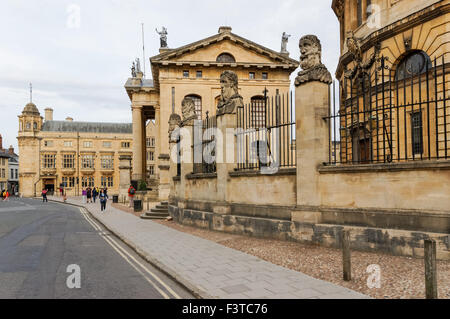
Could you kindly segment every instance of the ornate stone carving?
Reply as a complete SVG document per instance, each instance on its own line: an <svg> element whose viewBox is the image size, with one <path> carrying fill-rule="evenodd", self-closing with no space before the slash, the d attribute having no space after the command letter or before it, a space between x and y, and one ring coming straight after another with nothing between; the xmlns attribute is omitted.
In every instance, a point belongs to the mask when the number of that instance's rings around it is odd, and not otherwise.
<svg viewBox="0 0 450 319"><path fill-rule="evenodd" d="M177 141L173 139L172 136L173 131L180 127L181 123L181 118L178 114L174 113L172 113L169 118L169 131L168 129L169 137L169 141L171 142L175 142Z"/></svg>
<svg viewBox="0 0 450 319"><path fill-rule="evenodd" d="M287 45L290 35L285 32L283 32L282 36L281 49L280 53L286 54L290 53L287 50Z"/></svg>
<svg viewBox="0 0 450 319"><path fill-rule="evenodd" d="M155 29L156 31L160 36L160 47L163 48L167 48L167 34L168 34L167 30L163 25L161 33L157 29L157 28Z"/></svg>
<svg viewBox="0 0 450 319"><path fill-rule="evenodd" d="M344 1L342 0L338 0L335 2L335 6L334 9L336 14L338 18L338 19L342 19L342 18L344 15L345 6L344 5Z"/></svg>
<svg viewBox="0 0 450 319"><path fill-rule="evenodd" d="M300 61L300 65L303 70L299 72L297 77L295 81L295 85L298 86L304 83L312 81L318 81L330 84L332 83L332 79L331 75L327 69L326 66L321 63L321 44L319 39L314 35L306 35L300 39L299 45L301 53Z"/></svg>
<svg viewBox="0 0 450 319"><path fill-rule="evenodd" d="M362 78L368 73L370 69L377 60L379 60L380 44L375 45L374 51L370 57L366 62L363 62L363 56L359 39L355 37L352 31L347 33L347 38L346 42L349 54L350 54L355 65L353 69L346 72L344 76L352 80L356 77Z"/></svg>
<svg viewBox="0 0 450 319"><path fill-rule="evenodd" d="M243 106L243 98L239 95L238 88L238 78L236 73L227 70L222 73L220 77L221 91L221 97L217 107L217 115L228 114L232 114L236 112L236 108Z"/></svg>
<svg viewBox="0 0 450 319"><path fill-rule="evenodd" d="M193 125L194 121L197 117L196 113L195 112L195 105L194 100L188 97L185 97L182 102L182 113L183 119L181 123L181 126L189 125Z"/></svg>

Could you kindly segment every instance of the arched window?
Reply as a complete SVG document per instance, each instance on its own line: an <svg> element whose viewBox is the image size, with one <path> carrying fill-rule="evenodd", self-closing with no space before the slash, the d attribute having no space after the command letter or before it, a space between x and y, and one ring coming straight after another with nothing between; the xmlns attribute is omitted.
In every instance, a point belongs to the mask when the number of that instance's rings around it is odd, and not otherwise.
<svg viewBox="0 0 450 319"><path fill-rule="evenodd" d="M30 130L31 128L31 124L32 123L28 122L26 124L26 130Z"/></svg>
<svg viewBox="0 0 450 319"><path fill-rule="evenodd" d="M197 117L200 121L202 118L202 101L201 97L197 95L192 94L185 97L191 98L194 102L195 106L195 111L197 115Z"/></svg>
<svg viewBox="0 0 450 319"><path fill-rule="evenodd" d="M397 80L402 80L406 78L409 78L425 73L427 69L427 64L429 71L432 67L431 59L425 52L421 51L414 51L403 58L400 62L397 67L395 78Z"/></svg>
<svg viewBox="0 0 450 319"><path fill-rule="evenodd" d="M265 119L266 115L265 108L265 104L264 97L262 96L255 96L251 98L251 119L252 127L255 128L261 128L265 127Z"/></svg>
<svg viewBox="0 0 450 319"><path fill-rule="evenodd" d="M234 57L231 54L227 53L222 53L216 58L216 62L232 63L236 62Z"/></svg>

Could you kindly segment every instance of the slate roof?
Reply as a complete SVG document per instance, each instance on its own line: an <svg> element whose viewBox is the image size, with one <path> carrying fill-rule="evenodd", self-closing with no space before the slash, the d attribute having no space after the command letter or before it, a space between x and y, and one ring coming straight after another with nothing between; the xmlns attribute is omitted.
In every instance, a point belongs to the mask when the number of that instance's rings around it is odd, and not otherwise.
<svg viewBox="0 0 450 319"><path fill-rule="evenodd" d="M48 132L71 132L94 133L115 133L132 134L132 123L109 123L87 122L58 121L46 121L43 125L41 131Z"/></svg>

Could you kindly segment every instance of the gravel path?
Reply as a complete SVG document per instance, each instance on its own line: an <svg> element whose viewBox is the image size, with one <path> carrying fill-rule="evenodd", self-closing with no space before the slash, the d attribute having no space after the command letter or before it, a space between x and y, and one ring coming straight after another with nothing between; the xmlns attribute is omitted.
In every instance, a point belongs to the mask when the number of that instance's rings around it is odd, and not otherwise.
<svg viewBox="0 0 450 319"><path fill-rule="evenodd" d="M161 224L223 245L252 255L272 263L294 270L299 271L315 278L331 282L359 292L375 298L384 299L424 298L424 264L422 259L394 256L378 253L352 252L352 282L346 282L341 279L342 275L341 250L315 246L283 241L255 238L218 232L206 230L178 224L172 221L155 221ZM450 299L450 261L438 261L438 293L440 299ZM370 264L379 264L381 271L381 287L369 289L367 285L367 281L369 274L365 271Z"/></svg>

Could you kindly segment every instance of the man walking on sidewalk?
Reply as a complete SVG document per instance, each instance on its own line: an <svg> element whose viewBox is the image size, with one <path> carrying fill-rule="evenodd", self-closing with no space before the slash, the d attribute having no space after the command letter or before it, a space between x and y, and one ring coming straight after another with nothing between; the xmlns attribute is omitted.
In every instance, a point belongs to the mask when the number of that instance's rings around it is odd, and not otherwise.
<svg viewBox="0 0 450 319"><path fill-rule="evenodd" d="M47 191L48 193L47 189L43 189L42 192L43 202L48 202L47 195Z"/></svg>
<svg viewBox="0 0 450 319"><path fill-rule="evenodd" d="M106 209L106 204L108 197L108 196L105 192L103 188L100 192L99 197L100 202L101 206L101 211L107 210Z"/></svg>
<svg viewBox="0 0 450 319"><path fill-rule="evenodd" d="M131 207L132 208L134 204L134 196L136 191L134 187L131 184L128 190L129 202L129 207Z"/></svg>

